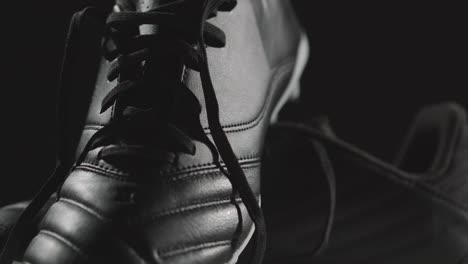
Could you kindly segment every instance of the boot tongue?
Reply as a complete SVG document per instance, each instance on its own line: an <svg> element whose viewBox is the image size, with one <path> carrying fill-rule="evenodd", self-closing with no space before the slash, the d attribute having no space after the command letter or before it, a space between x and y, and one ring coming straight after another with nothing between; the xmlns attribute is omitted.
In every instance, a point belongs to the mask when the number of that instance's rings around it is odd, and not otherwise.
<svg viewBox="0 0 468 264"><path fill-rule="evenodd" d="M455 156L463 133L466 121L466 112L462 107L454 103L445 103L441 104L425 107L417 114L397 156L395 164L402 169L416 173L442 173L447 170Z"/></svg>

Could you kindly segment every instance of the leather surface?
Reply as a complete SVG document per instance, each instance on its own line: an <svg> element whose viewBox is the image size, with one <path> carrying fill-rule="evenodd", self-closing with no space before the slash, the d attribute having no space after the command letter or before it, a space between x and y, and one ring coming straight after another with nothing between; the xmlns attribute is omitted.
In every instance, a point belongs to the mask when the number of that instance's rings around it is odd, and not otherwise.
<svg viewBox="0 0 468 264"><path fill-rule="evenodd" d="M61 188L57 200L46 213L39 226L40 231L30 243L24 255L24 261L32 264L78 263L154 263L162 259L166 263L226 263L233 260L254 227L241 200L234 194L229 180L215 167L212 153L204 143L195 140L196 155L177 153L178 158L176 163L161 167L153 163L141 161L133 166L116 166L98 158L99 148L91 151L84 162L74 169ZM208 48L209 65L220 107L221 120L230 142L255 193L260 197L260 159L264 136L272 109L289 82L295 62L300 31L294 18L281 19L279 23L265 11L260 13L257 1L239 1L238 6L230 13L219 12L210 22L220 27L227 35L227 47L220 49ZM102 60L85 125L77 152L79 153L92 134L112 118L112 108L103 114L99 114L102 97L116 84L107 82L105 76L109 63ZM198 73L186 69L183 81L203 106L200 120L205 132L209 137L203 99ZM280 24L275 34L286 37L274 45L264 45L265 39L260 31ZM271 1L277 7L282 0ZM284 17L292 15L285 10ZM282 12L276 10L279 18Z"/></svg>

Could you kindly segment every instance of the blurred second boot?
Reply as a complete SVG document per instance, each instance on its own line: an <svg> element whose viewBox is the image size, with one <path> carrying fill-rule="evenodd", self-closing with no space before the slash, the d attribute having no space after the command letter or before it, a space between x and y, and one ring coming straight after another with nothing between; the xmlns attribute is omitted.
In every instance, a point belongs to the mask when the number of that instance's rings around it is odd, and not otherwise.
<svg viewBox="0 0 468 264"><path fill-rule="evenodd" d="M311 263L322 264L353 263L412 264L416 263L435 264L463 264L468 262L468 126L464 109L456 104L446 103L424 108L415 118L394 163L385 162L341 140L333 134L329 125L323 122L318 126L317 121L307 122L307 126L290 123L278 124L269 129L262 173L270 176L262 183L263 205L269 237L265 263L271 264L282 263ZM328 247L317 256L315 250L323 239L323 234L329 215L330 195L326 180L312 142L320 142L327 150L336 174L336 207Z"/></svg>

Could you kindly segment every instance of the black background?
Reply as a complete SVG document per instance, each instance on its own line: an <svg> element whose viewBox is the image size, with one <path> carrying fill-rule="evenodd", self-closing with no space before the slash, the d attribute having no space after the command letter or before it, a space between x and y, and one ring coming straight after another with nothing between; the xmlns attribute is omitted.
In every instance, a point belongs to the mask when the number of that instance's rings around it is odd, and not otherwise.
<svg viewBox="0 0 468 264"><path fill-rule="evenodd" d="M310 107L304 112L328 114L341 137L356 143L384 158L390 157L406 128L412 114L422 105L451 99L467 105L467 66L466 15L461 14L462 6L453 6L446 3L432 4L386 3L378 1L356 3L350 2L295 0L294 4L309 34L311 45L311 57L303 83L303 94ZM92 1L65 0L29 1L2 2L1 74L2 86L2 153L0 192L0 205L28 197L38 189L41 183L50 173L55 163L55 113L57 81L68 21L72 14ZM108 1L100 1L101 6Z"/></svg>

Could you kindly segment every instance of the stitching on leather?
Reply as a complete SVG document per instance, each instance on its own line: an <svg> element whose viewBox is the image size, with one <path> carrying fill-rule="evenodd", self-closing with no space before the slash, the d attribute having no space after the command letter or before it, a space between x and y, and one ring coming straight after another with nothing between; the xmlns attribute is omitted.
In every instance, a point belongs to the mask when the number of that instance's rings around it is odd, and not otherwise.
<svg viewBox="0 0 468 264"><path fill-rule="evenodd" d="M273 96L272 92L269 92L267 96L267 100L265 100L262 106L262 110L252 120L240 123L224 125L223 128L228 130L224 131L228 133L244 131L256 126L260 121L263 117L266 111L266 107L269 102L270 97ZM273 71L273 78L270 83L270 87L269 91L271 91L271 86L277 82L282 79L284 74L291 71L290 65L295 65L295 57L289 57L282 63ZM184 171L188 171L192 169L201 169L204 167L211 167L216 165L213 163L208 163L204 164L201 164L189 166L182 168L174 169L170 169L162 171L163 174L168 173L183 173ZM120 176L125 176L129 174L121 171L114 168L106 167L87 160L86 162L77 167L81 167L83 164L83 169L87 165L91 165L96 166L108 172L116 174ZM240 158L238 162L255 161L260 159L259 155L249 156ZM85 129L94 130L98 130L104 126L97 124L85 124ZM205 127L204 129L206 133L211 133L209 127ZM99 172L95 170L96 168L88 168L86 168L90 170L94 170L93 172ZM117 179L125 181L125 179L119 178L115 178ZM114 178L114 175L106 175Z"/></svg>
<svg viewBox="0 0 468 264"><path fill-rule="evenodd" d="M76 252L80 255L85 258L89 258L87 256L81 249L68 239L62 236L57 233L50 230L44 230L46 229L39 231L39 234L42 234L53 238L59 241L67 246Z"/></svg>
<svg viewBox="0 0 468 264"><path fill-rule="evenodd" d="M169 179L174 182L188 180L188 178L197 177L197 179L201 177L221 176L224 175L218 168L214 168L209 170L189 172L188 174L178 174L174 175ZM253 170L259 168L261 164L260 163L256 163L254 164L250 164L247 166L245 166L241 169L246 170Z"/></svg>
<svg viewBox="0 0 468 264"><path fill-rule="evenodd" d="M188 212L206 208L226 205L230 205L233 201L231 198L227 199L203 200L202 200L175 208L160 211L156 213L149 216L143 217L138 218L138 220L133 220L139 224L147 224L151 222L155 221L163 217L172 216ZM237 198L233 200L238 204L242 203L242 198Z"/></svg>
<svg viewBox="0 0 468 264"><path fill-rule="evenodd" d="M76 168L84 171L86 171L99 174L99 176L100 176L116 180L123 182L131 183L135 183L135 181L133 181L128 178L124 177L120 177L120 176L113 173L107 172L102 170L102 168L97 168L93 166L83 165L81 165Z"/></svg>
<svg viewBox="0 0 468 264"><path fill-rule="evenodd" d="M225 132L231 133L234 132L244 131L256 126L262 119L266 112L267 105L271 103L270 100L273 95L271 87L284 77L284 74L289 72L293 70L295 63L296 57L292 56L287 58L281 63L280 63L276 69L271 72L273 77L269 85L269 91L266 99L263 103L262 108L259 113L257 113L253 119L247 121L225 125L221 127L226 130ZM211 133L209 127L204 127L205 133ZM293 66L291 69L291 65Z"/></svg>
<svg viewBox="0 0 468 264"><path fill-rule="evenodd" d="M107 172L122 176L126 176L130 174L128 173L111 166L103 165L105 164L100 164L98 161L90 159L87 159L78 166L76 167L85 166L90 166L92 167L101 169Z"/></svg>
<svg viewBox="0 0 468 264"><path fill-rule="evenodd" d="M112 171L108 171L103 167L95 164L87 163L83 163L76 168L78 169L90 172L99 174L100 176L105 177L123 182L130 183L135 183L136 181L128 178L129 174L126 174ZM224 175L221 171L214 171L218 168L212 168L211 171L201 170L190 172L187 174L180 173L169 175L167 175L171 181L175 182L180 181L189 181L196 178L197 179L200 177L221 176ZM260 162L253 164L248 164L243 166L242 169L247 170L252 170L257 168L261 166Z"/></svg>
<svg viewBox="0 0 468 264"><path fill-rule="evenodd" d="M135 183L136 181L128 178L129 174L118 171L113 170L109 170L105 167L92 163L83 163L76 168L78 169L94 173L98 173L100 176L105 177L123 182L131 183ZM217 176L221 176L224 174L220 171L216 171L218 168L211 166L210 171L202 170L198 170L186 173L185 175L183 171L174 174L170 174L166 175L174 182L181 181L189 181L189 180L201 177ZM256 163L253 163L241 165L243 170L252 170L257 168L261 166L260 162Z"/></svg>
<svg viewBox="0 0 468 264"><path fill-rule="evenodd" d="M217 166L212 162L209 163L199 164L184 167L180 168L171 169L163 170L162 173L165 174L171 175L175 174L184 173L194 170L194 169L199 170L207 169L211 168L215 168ZM261 158L259 155L254 155L250 156L245 156L238 159L239 162L241 166L250 163L256 162L260 162ZM221 165L224 165L223 161L222 163L221 161Z"/></svg>
<svg viewBox="0 0 468 264"><path fill-rule="evenodd" d="M91 159L87 159L76 168L86 170L93 172L107 174L106 176L120 180L130 182L126 177L130 174L108 166L104 166ZM184 173L191 172L199 171L207 169L213 169L217 166L213 163L206 163L204 164L200 164L173 169L162 170L161 173L170 176ZM260 163L260 157L251 156L253 157L244 157L239 159L239 162L242 167L248 166L256 162Z"/></svg>
<svg viewBox="0 0 468 264"><path fill-rule="evenodd" d="M261 109L251 120L237 123L228 124L222 126L226 133L232 133L237 132L244 131L256 126L263 118L266 112L267 107L270 102L271 97L273 96L271 87L283 78L285 74L290 72L294 68L296 57L292 56L287 58L281 63L272 71L272 78L270 82L267 97L264 101ZM85 129L93 130L97 130L103 127L102 125L98 124L85 124ZM211 133L210 128L208 127L203 127L204 131L207 133ZM186 79L187 71L184 71L183 78Z"/></svg>
<svg viewBox="0 0 468 264"><path fill-rule="evenodd" d="M67 198L61 198L57 201L60 202L74 206L79 208L94 216L100 220L104 221L108 221L109 219L98 212L97 211L81 202Z"/></svg>
<svg viewBox="0 0 468 264"><path fill-rule="evenodd" d="M225 240L221 241L209 242L192 246L187 246L168 250L164 250L159 252L161 257L164 258L168 258L184 254L191 252L198 251L205 249L231 245L232 242L229 240Z"/></svg>

